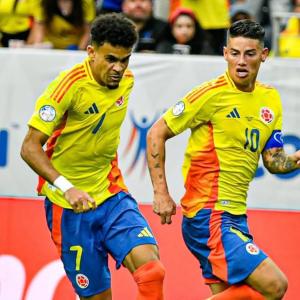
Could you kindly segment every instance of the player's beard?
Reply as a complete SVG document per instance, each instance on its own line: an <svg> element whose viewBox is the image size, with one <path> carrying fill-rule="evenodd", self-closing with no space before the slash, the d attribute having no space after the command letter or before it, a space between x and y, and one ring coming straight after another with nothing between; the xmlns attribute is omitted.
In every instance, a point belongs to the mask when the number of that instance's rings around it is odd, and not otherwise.
<svg viewBox="0 0 300 300"><path fill-rule="evenodd" d="M107 87L107 88L111 90L116 89L119 87L119 82L118 84L114 85L113 86L108 84Z"/></svg>

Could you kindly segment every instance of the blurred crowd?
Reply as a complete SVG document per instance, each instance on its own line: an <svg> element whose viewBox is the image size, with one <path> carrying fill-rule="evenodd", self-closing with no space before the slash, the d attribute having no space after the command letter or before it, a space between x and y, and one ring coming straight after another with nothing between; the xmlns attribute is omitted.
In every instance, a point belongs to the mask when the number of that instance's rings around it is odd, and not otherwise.
<svg viewBox="0 0 300 300"><path fill-rule="evenodd" d="M81 50L85 49L89 41L89 32L91 23L97 15L110 12L122 12L134 22L139 33L139 40L133 51L138 52L148 52L153 53L222 55L223 47L226 37L226 30L233 22L243 19L250 19L255 20L262 24L266 31L266 46L271 49L274 44L273 17L276 13L282 14L282 18L278 19L280 31L276 39L277 51L280 56L291 57L300 57L300 0L148 0L0 0L0 47L26 47ZM165 12L158 17L156 12L161 6Z"/></svg>

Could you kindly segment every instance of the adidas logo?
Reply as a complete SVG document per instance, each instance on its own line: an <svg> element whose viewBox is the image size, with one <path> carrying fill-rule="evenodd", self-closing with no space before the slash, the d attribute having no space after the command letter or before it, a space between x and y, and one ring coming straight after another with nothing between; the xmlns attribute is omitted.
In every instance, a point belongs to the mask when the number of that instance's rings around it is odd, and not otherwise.
<svg viewBox="0 0 300 300"><path fill-rule="evenodd" d="M144 227L138 235L138 237L153 237L152 233L149 231L147 227Z"/></svg>
<svg viewBox="0 0 300 300"><path fill-rule="evenodd" d="M95 103L93 103L91 107L86 111L83 113L88 114L95 114L99 113L99 111Z"/></svg>
<svg viewBox="0 0 300 300"><path fill-rule="evenodd" d="M236 108L235 108L225 117L228 118L240 118L240 116Z"/></svg>

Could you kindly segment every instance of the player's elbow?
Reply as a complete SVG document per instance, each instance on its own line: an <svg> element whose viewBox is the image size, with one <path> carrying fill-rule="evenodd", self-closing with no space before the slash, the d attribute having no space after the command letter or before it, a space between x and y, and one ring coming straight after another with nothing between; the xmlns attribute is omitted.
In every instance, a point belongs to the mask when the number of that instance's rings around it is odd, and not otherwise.
<svg viewBox="0 0 300 300"><path fill-rule="evenodd" d="M281 173L277 170L274 170L271 168L266 168L270 174L276 174Z"/></svg>
<svg viewBox="0 0 300 300"><path fill-rule="evenodd" d="M26 159L28 155L28 148L26 143L25 140L22 144L20 152L20 155L23 160L26 161Z"/></svg>
<svg viewBox="0 0 300 300"><path fill-rule="evenodd" d="M264 162L264 167L267 169L269 173L274 174L282 174L287 173L286 170L285 170L279 165L269 162Z"/></svg>
<svg viewBox="0 0 300 300"><path fill-rule="evenodd" d="M20 154L21 158L26 162L28 162L29 161L31 156L34 151L32 143L27 139L25 138L23 142L21 147Z"/></svg>
<svg viewBox="0 0 300 300"><path fill-rule="evenodd" d="M272 166L268 162L264 161L263 163L265 168L267 169L269 173L274 174L276 174L276 172Z"/></svg>
<svg viewBox="0 0 300 300"><path fill-rule="evenodd" d="M270 172L268 173L274 174L274 171L271 166L267 161L263 161L264 167Z"/></svg>
<svg viewBox="0 0 300 300"><path fill-rule="evenodd" d="M164 143L166 140L174 136L174 135L167 126L164 120L161 118L150 128L147 134L147 141L148 143L152 142L156 142L160 141Z"/></svg>
<svg viewBox="0 0 300 300"><path fill-rule="evenodd" d="M149 144L154 140L157 138L157 132L153 125L148 131L147 134L147 144Z"/></svg>

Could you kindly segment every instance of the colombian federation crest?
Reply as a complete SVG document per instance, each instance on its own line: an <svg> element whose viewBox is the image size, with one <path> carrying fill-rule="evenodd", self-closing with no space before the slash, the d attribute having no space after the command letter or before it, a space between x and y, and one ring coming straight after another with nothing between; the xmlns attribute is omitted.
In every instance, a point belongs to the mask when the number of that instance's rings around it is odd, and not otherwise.
<svg viewBox="0 0 300 300"><path fill-rule="evenodd" d="M251 243L247 243L246 246L246 250L249 254L254 255L258 255L260 251L258 247L255 244Z"/></svg>
<svg viewBox="0 0 300 300"><path fill-rule="evenodd" d="M119 107L123 105L124 101L124 96L121 96L115 103L115 105Z"/></svg>
<svg viewBox="0 0 300 300"><path fill-rule="evenodd" d="M271 109L267 107L264 107L260 109L260 117L264 123L269 124L274 120L274 113Z"/></svg>
<svg viewBox="0 0 300 300"><path fill-rule="evenodd" d="M82 289L84 289L88 287L89 285L89 280L87 276L83 274L77 274L76 277L76 282L78 286Z"/></svg>

